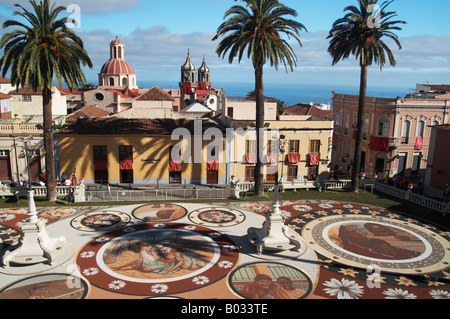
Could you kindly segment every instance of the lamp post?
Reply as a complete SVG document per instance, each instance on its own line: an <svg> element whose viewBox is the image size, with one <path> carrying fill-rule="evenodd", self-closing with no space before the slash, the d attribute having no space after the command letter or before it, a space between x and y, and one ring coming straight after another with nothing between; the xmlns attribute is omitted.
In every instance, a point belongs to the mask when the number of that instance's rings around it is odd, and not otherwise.
<svg viewBox="0 0 450 319"><path fill-rule="evenodd" d="M28 159L29 155L34 156L29 152L35 152L29 149L29 142L34 138L29 137L17 139L22 142L24 151L20 156L22 158L25 156L28 174L28 219L24 222L20 224L23 232L23 236L18 244L5 251L2 261L5 266L18 265L33 265L41 263L47 263L52 264L55 260L56 256L64 251L65 245L65 238L60 237L55 239L49 237L45 229L45 221L37 218L37 212L34 200L34 192L31 183L30 168Z"/></svg>
<svg viewBox="0 0 450 319"><path fill-rule="evenodd" d="M278 146L276 179L274 190L274 197L272 205L272 209L265 214L265 220L261 228L256 228L252 227L247 230L248 239L256 248L257 253L261 254L265 251L276 253L288 251L302 252L306 251L307 247L300 235L285 225L285 216L282 215L280 210L279 195L279 181L278 177L279 159L280 148ZM278 136L278 145L280 140L281 136Z"/></svg>

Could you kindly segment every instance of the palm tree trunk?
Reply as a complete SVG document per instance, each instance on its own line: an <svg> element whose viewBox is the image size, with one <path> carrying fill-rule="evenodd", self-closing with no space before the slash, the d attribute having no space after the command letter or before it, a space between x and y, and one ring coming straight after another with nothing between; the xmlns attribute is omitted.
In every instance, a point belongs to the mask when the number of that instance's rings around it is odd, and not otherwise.
<svg viewBox="0 0 450 319"><path fill-rule="evenodd" d="M52 94L51 89L47 88L43 89L44 128L44 138L45 160L46 173L47 201L56 201L55 169L54 156L53 126L52 103Z"/></svg>
<svg viewBox="0 0 450 319"><path fill-rule="evenodd" d="M262 143L264 139L261 140L262 135L264 127L264 99L263 76L263 63L259 63L255 68L255 86L256 108L256 145L257 151L255 171L255 193L258 197L264 195L264 182L263 180L264 176L262 171L263 167L263 164L261 160L264 153L264 146Z"/></svg>
<svg viewBox="0 0 450 319"><path fill-rule="evenodd" d="M352 181L351 192L358 192L359 188L359 175L361 168L361 145L363 132L363 118L365 110L366 98L367 87L367 83L368 65L361 65L360 85L360 89L359 98L357 119L356 128L356 136L354 154L354 158L352 176Z"/></svg>

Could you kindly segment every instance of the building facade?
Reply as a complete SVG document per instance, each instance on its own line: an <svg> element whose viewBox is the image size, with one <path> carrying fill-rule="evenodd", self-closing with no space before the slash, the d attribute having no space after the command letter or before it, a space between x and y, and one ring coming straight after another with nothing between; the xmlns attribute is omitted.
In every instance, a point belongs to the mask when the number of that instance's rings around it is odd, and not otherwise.
<svg viewBox="0 0 450 319"><path fill-rule="evenodd" d="M58 149L61 161L61 172L65 172L69 176L74 172L78 179L83 177L86 183L100 183L148 185L191 184L224 184L226 180L226 164L219 158L224 156L223 152L225 140L222 127L213 121L206 120L144 119L101 118L80 118L66 130L58 133L59 144ZM211 151L210 146L211 142L209 135L212 130L220 137L216 142L220 146Z"/></svg>
<svg viewBox="0 0 450 319"><path fill-rule="evenodd" d="M379 178L387 176L392 177L397 174L410 178L424 178L429 150L431 131L431 126L448 123L448 112L450 105L450 101L436 98L430 99L422 99L417 96L411 96L407 98L398 98L394 99L373 97L367 97L365 113L363 117L363 138L361 146L361 169L369 177L377 174ZM356 124L359 96L333 93L333 106L334 132L333 157L332 167L342 174L350 174L353 164L356 130Z"/></svg>
<svg viewBox="0 0 450 319"><path fill-rule="evenodd" d="M424 182L424 194L431 197L448 201L450 198L450 151L449 145L450 137L450 125L436 125L431 128L430 147L428 161L426 169L426 174Z"/></svg>

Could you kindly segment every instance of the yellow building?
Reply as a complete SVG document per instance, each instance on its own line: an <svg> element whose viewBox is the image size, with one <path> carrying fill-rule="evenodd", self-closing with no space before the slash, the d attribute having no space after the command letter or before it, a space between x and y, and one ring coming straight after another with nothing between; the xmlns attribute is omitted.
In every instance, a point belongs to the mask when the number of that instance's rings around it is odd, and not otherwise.
<svg viewBox="0 0 450 319"><path fill-rule="evenodd" d="M322 174L327 178L329 174L329 166L331 159L331 154L333 127L333 121L323 119L301 118L293 116L285 116L276 121L267 121L263 144L262 159L264 166L264 178L266 182L275 182L276 174L285 181L302 180L314 180ZM231 143L227 147L230 166L229 171L238 181L253 182L256 157L256 132L250 121L240 121L228 120L228 126L234 128L235 133Z"/></svg>
<svg viewBox="0 0 450 319"><path fill-rule="evenodd" d="M77 179L83 177L86 183L109 183L114 184L125 183L146 185L151 184L225 184L227 175L226 166L223 160L224 130L216 123L210 120L137 119L104 118L81 118L57 134L61 172L70 177L74 172Z"/></svg>

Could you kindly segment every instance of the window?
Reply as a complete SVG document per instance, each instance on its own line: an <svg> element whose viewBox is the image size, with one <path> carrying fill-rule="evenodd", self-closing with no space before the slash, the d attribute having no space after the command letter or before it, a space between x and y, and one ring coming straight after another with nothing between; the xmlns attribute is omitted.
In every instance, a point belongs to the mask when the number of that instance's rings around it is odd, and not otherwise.
<svg viewBox="0 0 450 319"><path fill-rule="evenodd" d="M256 155L256 140L246 140L246 154L255 155Z"/></svg>
<svg viewBox="0 0 450 319"><path fill-rule="evenodd" d="M407 161L407 153L400 153L399 156L397 172L399 175L403 176L405 172Z"/></svg>
<svg viewBox="0 0 450 319"><path fill-rule="evenodd" d="M413 156L413 160L411 170L412 175L418 175L421 167L421 163L422 155L421 153L414 153Z"/></svg>
<svg viewBox="0 0 450 319"><path fill-rule="evenodd" d="M300 141L298 140L290 140L289 143L289 154L299 154Z"/></svg>
<svg viewBox="0 0 450 319"><path fill-rule="evenodd" d="M120 169L121 179L121 183L133 183L133 147L128 145L120 145L119 148L119 159Z"/></svg>
<svg viewBox="0 0 450 319"><path fill-rule="evenodd" d="M267 166L266 169L266 182L273 183L271 182L276 182L277 170L278 170L277 166Z"/></svg>
<svg viewBox="0 0 450 319"><path fill-rule="evenodd" d="M107 182L108 180L107 154L107 146L101 145L99 146L93 146L93 150L94 170L94 179L96 183L100 183Z"/></svg>
<svg viewBox="0 0 450 319"><path fill-rule="evenodd" d="M32 100L32 96L30 95L23 95L23 102L31 102Z"/></svg>
<svg viewBox="0 0 450 319"><path fill-rule="evenodd" d="M411 122L408 120L404 120L402 126L401 139L401 143L404 144L408 144L409 140L410 128Z"/></svg>
<svg viewBox="0 0 450 319"><path fill-rule="evenodd" d="M350 120L350 114L347 112L346 111L345 117L344 130L344 134L348 135L349 134Z"/></svg>
<svg viewBox="0 0 450 319"><path fill-rule="evenodd" d="M417 123L417 126L416 137L422 137L423 139L424 135L425 125L425 121L421 120Z"/></svg>
<svg viewBox="0 0 450 319"><path fill-rule="evenodd" d="M378 124L378 128L377 132L378 136L385 137L389 137L390 129L390 120L386 117L382 117L384 118L379 119Z"/></svg>
<svg viewBox="0 0 450 319"><path fill-rule="evenodd" d="M233 118L233 107L228 107L227 110L227 116L231 118Z"/></svg>
<svg viewBox="0 0 450 319"><path fill-rule="evenodd" d="M254 182L254 178L255 168L254 166L247 166L245 169L245 181L248 182Z"/></svg>
<svg viewBox="0 0 450 319"><path fill-rule="evenodd" d="M292 181L297 178L298 174L298 166L296 165L292 165L288 166L288 181Z"/></svg>
<svg viewBox="0 0 450 319"><path fill-rule="evenodd" d="M339 129L341 125L340 116L340 112L337 108L334 115L335 127L337 131Z"/></svg>
<svg viewBox="0 0 450 319"><path fill-rule="evenodd" d="M311 140L310 143L310 152L308 153L320 153L320 140Z"/></svg>
<svg viewBox="0 0 450 319"><path fill-rule="evenodd" d="M367 140L369 128L369 117L365 117L363 121L363 129L362 127L363 133L363 139L366 140Z"/></svg>
<svg viewBox="0 0 450 319"><path fill-rule="evenodd" d="M98 101L103 101L104 99L104 95L101 93L97 93L94 95L94 99Z"/></svg>

